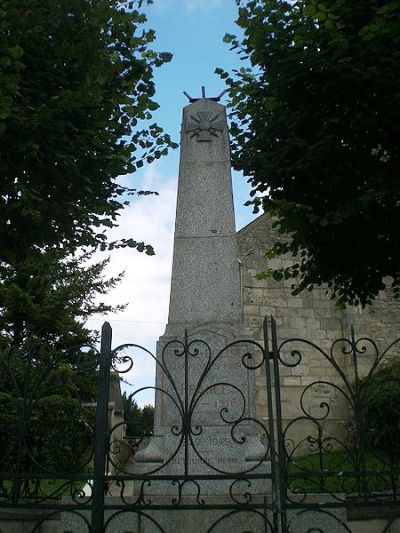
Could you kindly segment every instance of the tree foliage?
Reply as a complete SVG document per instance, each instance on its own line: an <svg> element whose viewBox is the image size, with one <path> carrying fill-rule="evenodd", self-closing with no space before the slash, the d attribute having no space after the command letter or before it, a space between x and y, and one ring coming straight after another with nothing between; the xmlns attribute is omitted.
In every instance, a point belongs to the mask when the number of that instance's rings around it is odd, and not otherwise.
<svg viewBox="0 0 400 533"><path fill-rule="evenodd" d="M107 279L102 272L110 259L94 263L89 263L92 253L78 254L74 256L63 257L62 254L53 251L45 253L38 252L30 254L29 260L22 262L17 269L3 267L0 271L0 346L19 346L28 338L40 339L47 345L64 349L72 345L79 345L92 339L92 335L84 325L85 320L94 314L104 314L113 310L123 309L123 305L113 307L97 301L100 297L116 286L123 274Z"/></svg>
<svg viewBox="0 0 400 533"><path fill-rule="evenodd" d="M0 140L2 148L0 155L0 262L12 265L21 261L35 248L74 250L79 246L106 248L106 237L103 230L114 225L128 195L137 191L121 186L115 179L131 172L165 153L172 144L169 137L155 124L140 127L140 121L149 121L158 104L154 100L153 69L172 59L169 53L155 53L149 48L155 37L154 31L142 29L146 19L137 9L122 8L116 0L10 0L3 4L0 19ZM128 245L153 254L152 247L127 239L110 245Z"/></svg>
<svg viewBox="0 0 400 533"><path fill-rule="evenodd" d="M107 259L94 265L92 255L95 251L128 246L152 256L153 247L130 237L109 243L106 230L118 224L118 216L132 195L153 194L122 186L117 178L133 172L165 154L175 144L151 118L156 108L153 71L171 59L171 54L153 51L154 31L146 28L146 16L139 11L142 1L125 3L114 0L8 0L1 3L0 16L0 361L0 402L2 409L0 441L1 455L13 464L13 452L23 440L24 459L18 467L31 471L37 466L66 468L82 460L81 451L87 448L90 433L88 412L81 409L81 400L94 399L96 376L93 353L81 347L95 338L83 323L94 313L106 313L113 308L98 302L98 298L115 285L121 277L106 279L103 272ZM80 372L78 362L83 358L94 367L89 372ZM82 447L73 449L74 439Z"/></svg>
<svg viewBox="0 0 400 533"><path fill-rule="evenodd" d="M93 441L95 414L93 408L84 406L84 401L92 401L95 396L97 375L95 353L87 349L83 355L77 347L64 350L58 345L47 345L43 340L31 337L18 346L0 346L0 353L0 467L3 472L78 472L87 465L90 456L93 452ZM79 365L78 358L79 354L83 357Z"/></svg>
<svg viewBox="0 0 400 533"><path fill-rule="evenodd" d="M232 75L217 69L230 88L233 145L232 154L234 167L244 172L252 186L252 202L257 210L260 205L278 219L276 225L283 238L270 252L270 256L288 253L296 257L292 267L275 271L274 278L296 278L295 293L326 283L339 303L367 304L385 287L385 279L388 275L398 297L400 289L400 158L397 144L400 133L400 5L399 0L299 0L292 2L281 0L236 0L239 7L238 25L245 31L242 41L229 34L225 38L251 66L241 68Z"/></svg>
<svg viewBox="0 0 400 533"><path fill-rule="evenodd" d="M145 405L141 408L138 405L132 393L128 395L125 391L122 396L124 411L124 419L126 426L126 435L134 437L140 437L152 435L154 431L154 408L151 404Z"/></svg>
<svg viewBox="0 0 400 533"><path fill-rule="evenodd" d="M154 31L144 29L146 18L139 10L136 2L123 4L115 0L10 0L2 5L0 16L0 222L0 327L4 339L16 345L29 335L60 340L60 328L75 334L75 341L84 341L84 330L78 321L97 311L106 311L107 307L94 305L94 295L103 293L115 284L117 279L106 281L100 277L104 265L84 266L92 250L128 246L150 255L155 254L152 247L131 237L114 242L107 242L106 230L117 224L118 216L131 194L149 194L121 186L116 177L129 173L165 153L173 143L160 127L150 122L152 113L158 106L154 99L153 70L171 59L170 53L155 53L150 47L155 37ZM78 258L82 248L86 253Z"/></svg>
<svg viewBox="0 0 400 533"><path fill-rule="evenodd" d="M365 415L366 435L367 443L373 450L377 450L385 453L393 463L398 464L400 460L400 361L394 358L379 368L371 375L361 381L358 387L360 396L364 405Z"/></svg>

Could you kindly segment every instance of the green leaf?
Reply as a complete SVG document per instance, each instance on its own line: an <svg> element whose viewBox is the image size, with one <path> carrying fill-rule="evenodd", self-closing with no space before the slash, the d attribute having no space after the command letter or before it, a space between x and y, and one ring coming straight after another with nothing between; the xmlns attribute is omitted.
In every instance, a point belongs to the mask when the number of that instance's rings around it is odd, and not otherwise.
<svg viewBox="0 0 400 533"><path fill-rule="evenodd" d="M15 59L19 59L23 56L24 52L24 50L21 46L17 45L16 46L8 48L8 53L11 57Z"/></svg>
<svg viewBox="0 0 400 533"><path fill-rule="evenodd" d="M146 254L150 256L156 255L155 254L154 248L150 245L146 245Z"/></svg>
<svg viewBox="0 0 400 533"><path fill-rule="evenodd" d="M283 271L273 271L272 276L274 280L279 282L280 281L283 279L284 275L282 272Z"/></svg>
<svg viewBox="0 0 400 533"><path fill-rule="evenodd" d="M231 129L231 154L233 167L244 174L251 184L251 197L262 197L263 206L270 216L278 217L273 223L281 238L291 243L289 248L275 248L276 254L306 252L302 257L301 267L279 272L275 277L298 278L297 292L326 283L340 306L347 303L365 306L377 296L387 276L396 279L400 257L400 242L397 225L400 196L398 184L399 164L394 155L398 148L394 139L400 138L400 122L395 111L400 92L399 20L400 2L384 2L385 6L359 0L348 2L342 0L293 2L244 0L239 2L238 26L243 30L241 39L228 33L223 40L238 51L239 58L247 57L243 66L229 73L218 67L217 74L224 79L229 90ZM258 212L259 206L250 199L246 204Z"/></svg>

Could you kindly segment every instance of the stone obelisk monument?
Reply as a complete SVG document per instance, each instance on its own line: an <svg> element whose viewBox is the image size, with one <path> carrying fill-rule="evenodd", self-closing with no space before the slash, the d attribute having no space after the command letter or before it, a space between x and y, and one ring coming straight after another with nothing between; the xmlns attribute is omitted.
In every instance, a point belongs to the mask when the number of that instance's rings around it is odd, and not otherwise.
<svg viewBox="0 0 400 533"><path fill-rule="evenodd" d="M234 216L231 175L230 152L225 107L210 99L203 98L195 101L184 109L181 137L181 150L175 232L169 317L165 335L178 333L182 327L196 327L202 325L211 324L213 329L224 333L241 334L242 314L240 276Z"/></svg>
<svg viewBox="0 0 400 533"><path fill-rule="evenodd" d="M266 451L261 443L259 427L251 419L255 414L255 372L250 367L255 364L255 357L251 356L245 341L238 345L230 346L232 342L243 338L240 265L238 260L232 190L229 139L225 107L218 102L218 98L206 98L203 92L203 98L190 99L190 103L183 111L179 176L169 316L165 332L158 342L156 381L155 432L150 445L137 453L135 471L165 475L206 475L246 473L266 468L265 457ZM220 496L230 490L226 482L207 482L200 483L201 496ZM153 491L159 490L159 495L173 492L167 483L159 484L158 490L153 482Z"/></svg>

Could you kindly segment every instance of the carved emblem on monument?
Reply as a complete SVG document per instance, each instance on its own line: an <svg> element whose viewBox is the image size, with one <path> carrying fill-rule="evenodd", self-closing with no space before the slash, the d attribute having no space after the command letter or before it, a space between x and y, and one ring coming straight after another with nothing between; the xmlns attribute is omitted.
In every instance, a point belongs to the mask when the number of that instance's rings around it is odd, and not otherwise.
<svg viewBox="0 0 400 533"><path fill-rule="evenodd" d="M209 142L213 140L213 137L218 137L218 132L223 132L223 124L220 114L213 114L213 113L204 111L196 113L196 115L189 115L189 119L186 127L186 131L190 136L190 138L196 137L198 142Z"/></svg>

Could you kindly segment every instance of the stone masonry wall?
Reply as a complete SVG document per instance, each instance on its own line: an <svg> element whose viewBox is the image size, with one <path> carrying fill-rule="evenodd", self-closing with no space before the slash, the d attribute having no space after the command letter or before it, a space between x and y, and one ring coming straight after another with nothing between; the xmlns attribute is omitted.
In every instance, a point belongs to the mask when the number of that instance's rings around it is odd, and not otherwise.
<svg viewBox="0 0 400 533"><path fill-rule="evenodd" d="M316 288L312 291L295 296L291 295L292 280L276 281L272 279L257 280L254 275L267 269L290 264L291 258L266 259L265 254L275 241L276 235L270 216L263 215L237 233L242 275L242 290L246 333L262 343L262 325L264 317L273 315L277 323L278 343L290 338L304 338L316 344L328 353L335 340L350 336L350 326L354 325L357 337L366 336L372 337L382 349L400 335L400 303L393 300L388 290L368 309L355 308L339 309L328 297L324 288ZM327 402L329 406L329 415L324 423L325 431L340 436L350 415L343 396L331 383L343 389L343 381L331 363L317 349L296 343L288 345L284 355L289 362L292 348L301 348L302 356L301 364L292 368L281 367L282 412L285 424L306 413L316 417L323 416L325 407L320 402ZM257 412L261 419L267 419L265 377L260 373L257 377ZM349 382L353 382L353 370L350 357L342 353L342 343L337 343L333 354L340 368L346 372ZM296 442L300 441L301 437L313 430L303 422L301 426L295 423L286 436L291 437L290 431L296 434ZM371 346L366 347L370 349L360 359L366 363L360 365L362 374L367 372L373 359ZM300 404L302 393L309 386L303 397L303 409ZM307 453L307 444L298 453ZM311 386L315 381L326 382Z"/></svg>

